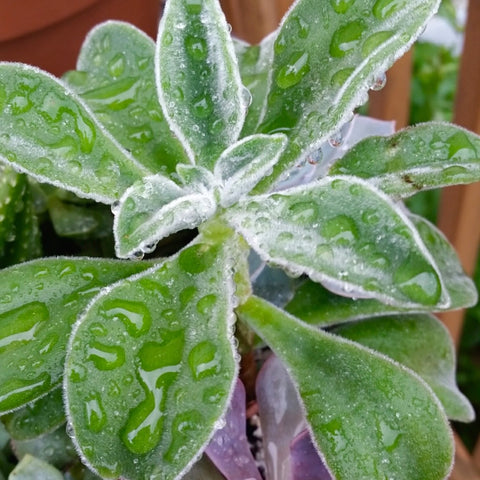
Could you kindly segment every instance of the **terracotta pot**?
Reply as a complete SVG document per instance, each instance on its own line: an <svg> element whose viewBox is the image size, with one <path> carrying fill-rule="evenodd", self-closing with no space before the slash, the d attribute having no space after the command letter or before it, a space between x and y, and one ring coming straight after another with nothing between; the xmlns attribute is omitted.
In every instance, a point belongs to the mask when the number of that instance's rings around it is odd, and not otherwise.
<svg viewBox="0 0 480 480"><path fill-rule="evenodd" d="M67 70L74 68L79 49L88 31L96 24L109 19L123 20L132 23L154 38L156 34L161 4L161 0L90 0L0 0L0 60L23 62L38 66L56 75L60 75Z"/></svg>

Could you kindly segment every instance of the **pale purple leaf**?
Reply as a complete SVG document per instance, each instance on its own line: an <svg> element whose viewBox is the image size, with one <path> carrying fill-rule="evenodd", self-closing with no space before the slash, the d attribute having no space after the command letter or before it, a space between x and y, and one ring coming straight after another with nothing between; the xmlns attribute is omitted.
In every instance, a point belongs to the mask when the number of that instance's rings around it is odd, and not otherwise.
<svg viewBox="0 0 480 480"><path fill-rule="evenodd" d="M230 405L225 417L225 425L216 432L206 450L206 453L210 459L227 480L261 480L260 474L257 468L252 454L249 447L246 435L246 424L245 391L243 384L238 380Z"/></svg>

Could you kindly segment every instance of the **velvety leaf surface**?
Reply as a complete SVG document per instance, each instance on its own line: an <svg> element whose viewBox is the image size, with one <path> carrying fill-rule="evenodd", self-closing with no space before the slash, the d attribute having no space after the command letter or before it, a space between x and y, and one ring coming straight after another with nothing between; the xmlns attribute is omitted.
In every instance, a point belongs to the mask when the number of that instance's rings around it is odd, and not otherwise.
<svg viewBox="0 0 480 480"><path fill-rule="evenodd" d="M115 210L114 231L117 256L121 258L135 257L138 252L150 252L159 240L183 229L193 229L206 220L215 212L216 206L212 195L193 193L182 189L166 178L159 175L147 177L141 182L135 184L127 190L120 200L118 210Z"/></svg>
<svg viewBox="0 0 480 480"><path fill-rule="evenodd" d="M287 138L283 135L253 135L243 139L230 147L222 153L215 166L214 171L215 176L222 186L220 193L220 203L223 207L227 207L235 203L243 196L249 193L252 189L264 176L268 174L279 159L286 145Z"/></svg>
<svg viewBox="0 0 480 480"><path fill-rule="evenodd" d="M291 445L291 461L292 465L291 472L291 476L292 480L333 480L330 474L321 459L313 443L308 431L304 431L295 438Z"/></svg>
<svg viewBox="0 0 480 480"><path fill-rule="evenodd" d="M25 456L32 455L62 470L66 465L70 465L78 458L71 440L67 434L65 429L65 425L63 425L55 431L43 435L40 437L28 440L12 440L12 448L17 458L21 460Z"/></svg>
<svg viewBox="0 0 480 480"><path fill-rule="evenodd" d="M329 173L353 175L367 179L373 184L391 196L406 197L414 194L421 190L466 183L471 183L480 180L480 137L458 126L439 123L429 123L407 128L388 138L380 137L371 137L359 143L341 159L334 164Z"/></svg>
<svg viewBox="0 0 480 480"><path fill-rule="evenodd" d="M349 177L330 177L312 184L268 195L250 197L231 207L229 220L263 259L278 265L297 275L305 273L313 280L323 283L328 289L345 295L359 297L372 297L393 305L404 306L425 305L431 307L449 304L448 296L442 290L442 283L434 262L409 220L387 197L363 181Z"/></svg>
<svg viewBox="0 0 480 480"><path fill-rule="evenodd" d="M441 402L449 418L454 420L468 422L473 420L475 415L472 407L467 399L458 389L455 379L455 371L456 367L454 347L449 333L440 321L431 315L402 315L365 320L340 326L334 329L333 333L337 334L366 346L384 354L419 374L430 386Z"/></svg>
<svg viewBox="0 0 480 480"><path fill-rule="evenodd" d="M81 196L105 203L111 203L118 198L128 186L149 172L135 161L100 125L83 102L61 82L48 74L30 66L11 63L0 63L0 158L22 172L28 173L40 181L50 183L74 192Z"/></svg>
<svg viewBox="0 0 480 480"><path fill-rule="evenodd" d="M227 480L236 480L240 479L257 480L262 480L249 446L246 434L246 399L245 388L239 379L237 382L229 407L224 418L225 425L215 432L205 452L212 461Z"/></svg>
<svg viewBox="0 0 480 480"><path fill-rule="evenodd" d="M14 412L2 416L1 419L12 438L16 440L29 440L50 432L56 429L65 422L65 417L63 405L63 396L61 387L56 389L39 399Z"/></svg>
<svg viewBox="0 0 480 480"><path fill-rule="evenodd" d="M0 268L38 257L41 253L41 244L37 218L34 211L32 196L26 175L16 173L10 166L0 164Z"/></svg>
<svg viewBox="0 0 480 480"><path fill-rule="evenodd" d="M357 344L309 326L260 299L253 297L236 309L240 319L249 323L270 346L285 364L300 393L313 438L324 456L327 466L337 480L383 480L388 477L403 480L440 480L448 477L453 457L453 440L445 414L437 398L426 384L412 372L384 356Z"/></svg>
<svg viewBox="0 0 480 480"><path fill-rule="evenodd" d="M268 479L283 480L291 480L292 464L292 459L290 455L290 446L295 436L306 428L306 420L294 385L281 361L273 354L261 368L256 381L256 394L261 422L262 436L264 451L265 465Z"/></svg>
<svg viewBox="0 0 480 480"><path fill-rule="evenodd" d="M248 107L246 119L241 133L241 137L247 136L256 132L258 124L266 104L269 81L269 73L273 59L273 47L275 39L275 32L262 39L259 45L250 45L240 40L234 39L234 46L238 61L242 82L250 93L251 98L251 102Z"/></svg>
<svg viewBox="0 0 480 480"><path fill-rule="evenodd" d="M306 322L318 325L327 325L393 313L412 312L428 312L432 310L428 307L416 306L412 309L393 306L385 304L373 299L355 299L334 295L322 286L310 281L307 281L296 290L293 299L286 305L286 310ZM452 303L444 308L435 308L435 310L446 310L471 307L477 303L476 287L470 278L465 274L455 251L440 231L433 225L421 217L414 215L409 215L410 219L414 224L424 243L434 259Z"/></svg>
<svg viewBox="0 0 480 480"><path fill-rule="evenodd" d="M75 91L83 98L97 116L99 120L117 140L124 147L140 162L153 172L167 174L175 172L176 163L189 161L179 141L172 134L160 107L155 84L154 67L155 44L149 37L132 25L116 21L109 21L95 27L88 35L81 49L77 62L77 71L70 72L64 77Z"/></svg>
<svg viewBox="0 0 480 480"><path fill-rule="evenodd" d="M78 315L99 291L103 287L147 268L151 264L138 262L130 263L113 260L78 258L53 258L37 260L8 268L1 272L0 293L0 376L0 413L5 413L18 408L44 395L60 383L66 346L72 326Z"/></svg>
<svg viewBox="0 0 480 480"><path fill-rule="evenodd" d="M233 321L230 249L230 242L215 246L200 240L154 268L119 283L98 295L76 326L68 351L64 384L68 415L75 441L85 460L101 477L133 479L162 477L166 480L178 478L196 461L219 424L219 420L226 410L234 386L237 367L233 344L232 325Z"/></svg>
<svg viewBox="0 0 480 480"><path fill-rule="evenodd" d="M161 105L172 129L182 141L192 162L197 163L210 169L221 152L236 141L244 122L247 100L242 97L243 90L234 50L225 18L217 0L192 1L172 0L166 3L160 24L156 55L157 85Z"/></svg>
<svg viewBox="0 0 480 480"><path fill-rule="evenodd" d="M61 472L46 462L30 455L26 455L22 460L9 475L9 480L63 480L63 476Z"/></svg>
<svg viewBox="0 0 480 480"><path fill-rule="evenodd" d="M262 133L282 132L287 134L291 140L286 152L274 170L274 174L263 184L264 188L273 182L286 168L315 150L348 120L354 108L367 100L366 96L369 85L374 86L378 79L395 60L405 53L439 5L439 0L366 0L362 1L344 0L325 1L320 3L316 0L297 0L281 24L274 46L274 56L266 114L259 128Z"/></svg>

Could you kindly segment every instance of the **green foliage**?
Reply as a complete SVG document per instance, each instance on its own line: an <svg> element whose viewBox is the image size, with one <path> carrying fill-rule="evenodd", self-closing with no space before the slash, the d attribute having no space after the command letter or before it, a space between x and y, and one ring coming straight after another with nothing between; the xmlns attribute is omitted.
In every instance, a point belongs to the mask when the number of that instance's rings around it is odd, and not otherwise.
<svg viewBox="0 0 480 480"><path fill-rule="evenodd" d="M232 40L217 0L167 0L156 45L131 25L113 21L97 26L86 38L77 67L60 81L32 67L0 62L0 158L5 164L0 187L0 255L23 261L27 241L39 244L30 183L23 173L74 193L88 201L56 191L43 199L58 233L73 238L101 238L110 227L108 210L111 206L116 256L139 260L172 234L190 229L197 237L170 257L139 262L75 257L37 260L3 269L0 283L0 412L18 451L38 457L46 444L53 454L63 447L65 464L74 462L60 403L64 404L68 431L85 465L104 478L148 479L213 478L218 475L202 455L227 410L238 371L234 325L245 346L255 330L286 365L299 392L314 442L335 478L441 480L447 476L454 452L447 417L470 421L471 407L455 386L453 349L448 335L428 313L475 304L477 294L446 239L428 222L405 211L397 199L427 188L479 180L479 137L453 125L429 124L406 130L392 137L367 139L333 164L320 165L323 176L306 185L287 188L280 183L300 161L317 158L317 149L339 130L376 80L413 42L438 5L438 1L357 0L297 0L277 31L256 47ZM304 276L286 312L253 295L247 260L250 247L264 260L296 276Z"/></svg>

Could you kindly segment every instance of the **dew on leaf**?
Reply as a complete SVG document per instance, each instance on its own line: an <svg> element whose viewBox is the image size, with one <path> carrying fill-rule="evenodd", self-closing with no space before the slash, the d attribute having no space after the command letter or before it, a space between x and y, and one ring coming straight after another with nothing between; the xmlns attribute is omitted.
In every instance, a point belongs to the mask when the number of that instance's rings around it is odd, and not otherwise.
<svg viewBox="0 0 480 480"><path fill-rule="evenodd" d="M190 352L188 358L188 363L194 379L199 380L203 378L218 374L221 369L220 359L218 354L216 345L209 341L204 341L195 346Z"/></svg>
<svg viewBox="0 0 480 480"><path fill-rule="evenodd" d="M247 108L251 106L253 99L252 95L249 89L245 87L243 87L242 90L242 101L243 103Z"/></svg>
<svg viewBox="0 0 480 480"><path fill-rule="evenodd" d="M51 376L45 372L37 377L26 380L19 378L13 378L0 385L0 409L4 410L8 410L12 408L12 406L16 407L20 398L24 403L27 398L33 400L38 397L38 393L44 393L51 382Z"/></svg>
<svg viewBox="0 0 480 480"><path fill-rule="evenodd" d="M342 246L347 246L351 244L359 238L358 229L354 219L346 215L340 215L326 221L322 225L322 235L333 243Z"/></svg>
<svg viewBox="0 0 480 480"><path fill-rule="evenodd" d="M382 90L385 86L387 81L387 77L385 72L383 72L383 73L375 77L370 87L370 89L374 91L378 91Z"/></svg>
<svg viewBox="0 0 480 480"><path fill-rule="evenodd" d="M124 54L120 53L118 53L118 54L114 56L112 60L110 61L108 66L108 70L111 76L115 78L120 76L124 73L126 64L126 60Z"/></svg>
<svg viewBox="0 0 480 480"><path fill-rule="evenodd" d="M182 251L179 256L179 266L185 273L196 274L201 273L212 267L215 261L215 250L206 248L205 245L194 245Z"/></svg>
<svg viewBox="0 0 480 480"><path fill-rule="evenodd" d="M104 408L99 394L95 392L88 397L85 402L85 411L87 423L87 427L94 433L98 433L102 430L105 425L107 421L107 416Z"/></svg>
<svg viewBox="0 0 480 480"><path fill-rule="evenodd" d="M407 3L407 0L377 0L373 7L373 13L376 18L380 20L384 20L390 17L399 11L403 10L403 9Z"/></svg>
<svg viewBox="0 0 480 480"><path fill-rule="evenodd" d="M166 32L163 37L162 42L162 43L164 46L168 46L172 44L173 40L173 36L170 32Z"/></svg>
<svg viewBox="0 0 480 480"><path fill-rule="evenodd" d="M152 140L154 136L153 132L150 125L147 124L140 126L128 129L128 138L133 141L137 142L141 144L145 144Z"/></svg>
<svg viewBox="0 0 480 480"><path fill-rule="evenodd" d="M217 302L217 296L214 294L210 294L203 297L198 301L196 306L198 313L202 314L203 315L209 315L209 317L212 313L212 309L215 305Z"/></svg>
<svg viewBox="0 0 480 480"><path fill-rule="evenodd" d="M196 99L195 99L192 106L194 115L201 119L206 118L210 116L213 111L213 104L211 99L207 96L202 96Z"/></svg>
<svg viewBox="0 0 480 480"><path fill-rule="evenodd" d="M336 13L341 14L345 14L355 2L357 0L330 0L330 2L332 6Z"/></svg>
<svg viewBox="0 0 480 480"><path fill-rule="evenodd" d="M103 371L116 369L122 366L125 362L125 351L120 345L106 345L97 341L96 341L91 344L87 350L87 360L93 361L96 368Z"/></svg>
<svg viewBox="0 0 480 480"><path fill-rule="evenodd" d="M186 0L186 9L188 13L193 14L200 14L202 10L202 6L203 4L202 0Z"/></svg>
<svg viewBox="0 0 480 480"><path fill-rule="evenodd" d="M292 18L292 22L296 22L295 23L297 27L297 33L298 37L303 39L307 38L310 32L310 27L308 23L302 18L300 16L296 16Z"/></svg>
<svg viewBox="0 0 480 480"><path fill-rule="evenodd" d="M363 44L362 49L362 54L365 58L383 44L387 42L393 35L393 31L381 31L373 34L368 37Z"/></svg>
<svg viewBox="0 0 480 480"><path fill-rule="evenodd" d="M14 96L14 97L10 99L9 103L13 114L18 115L28 112L32 107L33 103L27 96L18 94Z"/></svg>
<svg viewBox="0 0 480 480"><path fill-rule="evenodd" d="M81 364L75 363L74 363L69 366L69 370L68 377L72 382L77 383L81 382L85 380L87 375L87 370L85 366Z"/></svg>
<svg viewBox="0 0 480 480"><path fill-rule="evenodd" d="M464 132L457 132L446 140L446 143L448 147L448 156L450 160L467 160L477 158L476 150Z"/></svg>
<svg viewBox="0 0 480 480"><path fill-rule="evenodd" d="M289 59L287 64L281 68L276 77L276 82L279 87L283 89L286 89L291 87L297 85L310 70L309 55L307 52L300 51L292 54Z"/></svg>
<svg viewBox="0 0 480 480"><path fill-rule="evenodd" d="M344 140L341 131L338 131L336 134L331 136L328 140L329 145L333 148L337 148L341 146Z"/></svg>
<svg viewBox="0 0 480 480"><path fill-rule="evenodd" d="M179 297L182 310L188 307L189 307L191 302L194 297L198 292L198 288L192 285L190 285L181 291Z"/></svg>
<svg viewBox="0 0 480 480"><path fill-rule="evenodd" d="M330 55L335 58L342 58L351 51L356 48L366 28L364 21L357 20L359 21L353 21L343 26L336 30L332 37L332 40L330 46Z"/></svg>
<svg viewBox="0 0 480 480"><path fill-rule="evenodd" d="M289 208L289 215L292 221L297 224L310 225L317 220L318 216L318 209L317 205L310 201L302 201L292 204ZM267 225L270 223L267 219Z"/></svg>
<svg viewBox="0 0 480 480"><path fill-rule="evenodd" d="M205 39L198 37L190 36L185 37L185 44L186 50L189 56L194 60L198 61L205 60L207 56L208 52L208 48Z"/></svg>

